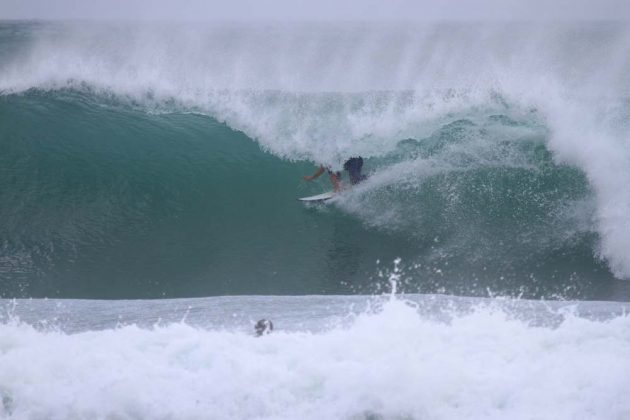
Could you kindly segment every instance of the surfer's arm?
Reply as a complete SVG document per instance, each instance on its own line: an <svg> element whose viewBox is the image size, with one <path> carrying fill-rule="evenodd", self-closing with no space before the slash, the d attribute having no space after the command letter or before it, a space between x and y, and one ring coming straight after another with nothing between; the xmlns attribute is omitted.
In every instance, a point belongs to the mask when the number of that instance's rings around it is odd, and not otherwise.
<svg viewBox="0 0 630 420"><path fill-rule="evenodd" d="M303 177L304 180L310 181L317 178L324 173L325 169L324 166L320 166L319 168L313 175L309 176L308 175Z"/></svg>

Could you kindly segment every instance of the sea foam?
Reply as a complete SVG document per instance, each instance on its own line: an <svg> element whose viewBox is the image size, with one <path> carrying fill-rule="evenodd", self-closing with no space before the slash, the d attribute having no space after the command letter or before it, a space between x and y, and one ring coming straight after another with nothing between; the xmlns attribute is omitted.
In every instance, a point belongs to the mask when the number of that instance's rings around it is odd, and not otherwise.
<svg viewBox="0 0 630 420"><path fill-rule="evenodd" d="M338 312L345 297L212 298L188 302L191 306L217 312L241 305L245 313L266 307L278 313L275 332L257 339L249 328L214 325L196 326L181 322L142 327L132 325L72 332L32 326L14 319L0 325L0 390L3 400L3 415L13 418L213 418L220 419L413 418L450 419L454 418L515 419L622 419L630 414L625 392L630 384L630 364L626 358L630 348L630 320L613 304L597 304L589 308L607 316L583 317L572 303L550 304L513 301L467 301L463 299L421 296L406 299L387 299L347 318L340 324L317 322L319 328L300 328L300 320L309 323L309 315L328 306L330 314ZM146 316L148 306L139 301L124 304ZM13 311L23 305L35 309L45 301L21 301ZM73 301L62 301L62 305L73 306Z"/></svg>

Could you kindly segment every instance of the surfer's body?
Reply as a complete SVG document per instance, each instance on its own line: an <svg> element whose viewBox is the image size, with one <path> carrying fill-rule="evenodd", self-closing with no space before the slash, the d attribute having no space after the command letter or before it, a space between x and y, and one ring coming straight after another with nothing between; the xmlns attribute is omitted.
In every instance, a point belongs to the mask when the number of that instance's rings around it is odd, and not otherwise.
<svg viewBox="0 0 630 420"><path fill-rule="evenodd" d="M351 185L357 184L366 178L361 173L363 162L363 158L359 156L360 157L352 157L344 163L343 168L348 171ZM317 178L326 171L328 172L331 183L335 192L341 191L341 171L334 171L322 165L318 169L312 176L304 176L303 179L310 181Z"/></svg>

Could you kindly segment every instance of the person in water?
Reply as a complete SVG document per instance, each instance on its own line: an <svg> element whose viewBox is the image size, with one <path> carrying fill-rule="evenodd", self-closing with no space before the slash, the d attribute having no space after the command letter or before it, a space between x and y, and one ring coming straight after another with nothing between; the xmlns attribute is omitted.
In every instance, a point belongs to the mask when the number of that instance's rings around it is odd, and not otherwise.
<svg viewBox="0 0 630 420"><path fill-rule="evenodd" d="M262 319L257 322L255 326L255 330L256 336L260 337L260 336L264 335L269 334L272 332L274 327L272 322L266 319Z"/></svg>
<svg viewBox="0 0 630 420"><path fill-rule="evenodd" d="M351 185L355 185L367 178L361 174L363 163L363 158L359 156L360 157L352 157L344 163L343 168L348 171ZM304 180L310 181L316 179L326 171L328 172L330 180L333 186L334 191L337 192L341 190L341 171L334 171L322 165L318 169L313 175L303 177Z"/></svg>

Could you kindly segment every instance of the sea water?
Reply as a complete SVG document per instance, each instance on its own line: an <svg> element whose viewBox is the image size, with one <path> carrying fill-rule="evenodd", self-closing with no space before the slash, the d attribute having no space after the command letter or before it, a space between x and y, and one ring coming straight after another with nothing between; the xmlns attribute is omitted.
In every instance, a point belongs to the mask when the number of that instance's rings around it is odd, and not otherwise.
<svg viewBox="0 0 630 420"><path fill-rule="evenodd" d="M627 305L630 295L630 196L629 93L630 27L622 23L406 23L218 24L1 22L0 27L0 294L3 306L0 340L0 412L7 418L252 418L447 419L451 418L626 419L630 413L624 394L630 375ZM367 180L323 206L306 206L295 199L331 189L325 176L310 184L301 179L323 165L337 171L349 156L364 156ZM253 324L260 318L271 318L276 328L270 336L254 337ZM399 292L390 297L392 278Z"/></svg>

